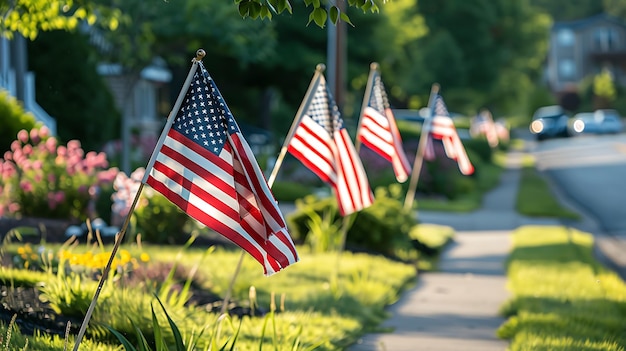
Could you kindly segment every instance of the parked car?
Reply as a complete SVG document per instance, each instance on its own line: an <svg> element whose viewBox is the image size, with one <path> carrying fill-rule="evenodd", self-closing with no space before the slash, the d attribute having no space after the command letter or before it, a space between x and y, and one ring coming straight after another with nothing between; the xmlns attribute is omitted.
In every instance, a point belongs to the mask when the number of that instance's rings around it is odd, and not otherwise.
<svg viewBox="0 0 626 351"><path fill-rule="evenodd" d="M572 119L569 127L571 135L590 134L612 134L621 133L623 130L623 124L621 116L616 110L608 109L602 109L592 112L585 112L576 114Z"/></svg>
<svg viewBox="0 0 626 351"><path fill-rule="evenodd" d="M533 115L531 123L529 127L530 131L536 136L537 140L543 140L548 138L563 137L569 136L569 121L570 117L564 109L556 104L552 106L544 106L537 109Z"/></svg>

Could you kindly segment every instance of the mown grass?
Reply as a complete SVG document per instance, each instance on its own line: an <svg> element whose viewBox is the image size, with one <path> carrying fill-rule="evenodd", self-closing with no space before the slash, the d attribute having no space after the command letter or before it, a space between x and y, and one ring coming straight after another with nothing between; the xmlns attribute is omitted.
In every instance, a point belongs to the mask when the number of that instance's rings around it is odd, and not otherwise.
<svg viewBox="0 0 626 351"><path fill-rule="evenodd" d="M521 178L515 204L517 211L521 214L533 217L545 217L564 218L577 220L580 219L580 215L563 206L554 194L549 185L540 173L534 167L526 166L521 169Z"/></svg>
<svg viewBox="0 0 626 351"><path fill-rule="evenodd" d="M509 319L498 329L498 336L510 340L509 350L565 350L572 351L595 350L611 351L626 350L626 285L615 273L604 268L593 256L593 236L570 228L556 226L523 226L513 233L513 249L507 262L508 286L513 298L502 307L502 313Z"/></svg>
<svg viewBox="0 0 626 351"><path fill-rule="evenodd" d="M242 267L234 281L232 296L242 306L255 305L266 311L276 310L272 335L263 333L265 320L262 316L242 319L241 329L236 346L236 350L304 350L315 345L317 350L343 350L365 333L377 330L379 325L387 316L384 308L396 301L404 290L416 281L416 266L362 253L336 252L317 254L309 253L306 247L298 247L301 261L270 277L264 276L260 265L247 254L243 256ZM180 247L143 245L141 251L149 254L152 262L177 262L188 269L200 262L195 275L203 288L223 297L230 284L242 251L238 249L218 248L204 257L207 248L191 246L182 253ZM134 287L120 288L112 296L120 296L119 300L107 299L106 306L98 305L92 322L105 323L114 327L128 325L130 317L142 330L145 321L150 321L150 299ZM169 311L186 338L208 324L215 324L218 315L198 308L180 308L170 307ZM43 335L20 336L15 330L11 346L15 349L22 349L28 339L28 350L60 350L64 340ZM42 274L30 272L23 275L5 268L0 271L0 280L35 283L46 278ZM453 234L446 228L424 228L431 246L445 245ZM97 343L85 338L85 348L96 350L119 350L118 345ZM20 243L3 246L5 255L15 255ZM224 339L236 333L234 327L225 325L222 332ZM59 245L45 244L45 252L57 252ZM137 247L125 243L124 248L136 253ZM250 288L254 287L255 297L251 299ZM0 336L7 332L4 325L0 330ZM237 327L240 319L235 318L232 324ZM301 347L292 349L296 339ZM87 249L86 245L75 248L78 251ZM106 310L107 314L100 314L98 309ZM117 320L104 320L104 315ZM73 346L73 336L68 341ZM110 246L105 246L103 250L110 250ZM261 341L265 346L260 349Z"/></svg>

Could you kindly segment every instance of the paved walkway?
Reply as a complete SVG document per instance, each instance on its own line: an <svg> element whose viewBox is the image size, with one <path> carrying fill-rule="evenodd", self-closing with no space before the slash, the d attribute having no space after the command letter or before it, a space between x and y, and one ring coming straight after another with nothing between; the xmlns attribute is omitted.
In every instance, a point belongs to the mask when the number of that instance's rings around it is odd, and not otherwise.
<svg viewBox="0 0 626 351"><path fill-rule="evenodd" d="M516 213L514 206L520 176L519 167L521 154L511 152L508 165L501 178L500 184L486 195L481 209L468 214L421 211L417 214L421 222L448 225L456 230L455 240L442 254L439 271L420 274L416 286L404 293L401 299L389 308L391 316L382 326L394 329L391 333L369 334L350 347L349 351L407 351L411 350L454 351L504 351L509 342L496 338L496 330L505 321L498 313L500 307L508 298L504 265L510 249L510 234L513 229L526 224L559 224L557 220L527 218Z"/></svg>

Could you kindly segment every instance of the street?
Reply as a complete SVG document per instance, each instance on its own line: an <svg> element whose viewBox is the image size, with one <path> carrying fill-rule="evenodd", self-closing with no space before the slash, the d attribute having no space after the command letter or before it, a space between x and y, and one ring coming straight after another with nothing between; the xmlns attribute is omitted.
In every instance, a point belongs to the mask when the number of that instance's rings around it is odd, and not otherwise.
<svg viewBox="0 0 626 351"><path fill-rule="evenodd" d="M606 265L614 269L622 278L626 280L626 209L624 205L624 191L626 187L626 134L597 136L591 135L562 139L547 140L542 142L530 141L528 151L536 157L536 167L546 175L556 194L562 201L574 206L579 213L586 215L582 221L575 222L562 219L562 223L593 234L595 238L595 247L597 255Z"/></svg>

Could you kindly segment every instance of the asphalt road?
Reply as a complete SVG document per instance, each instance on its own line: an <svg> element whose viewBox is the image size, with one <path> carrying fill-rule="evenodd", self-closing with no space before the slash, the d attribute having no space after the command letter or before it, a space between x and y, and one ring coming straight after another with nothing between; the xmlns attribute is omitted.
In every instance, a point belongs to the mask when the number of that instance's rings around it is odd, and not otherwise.
<svg viewBox="0 0 626 351"><path fill-rule="evenodd" d="M560 189L568 197L592 216L604 232L626 238L626 133L616 135L588 135L569 138L555 139L531 143L530 151L535 156L537 168L545 173Z"/></svg>

